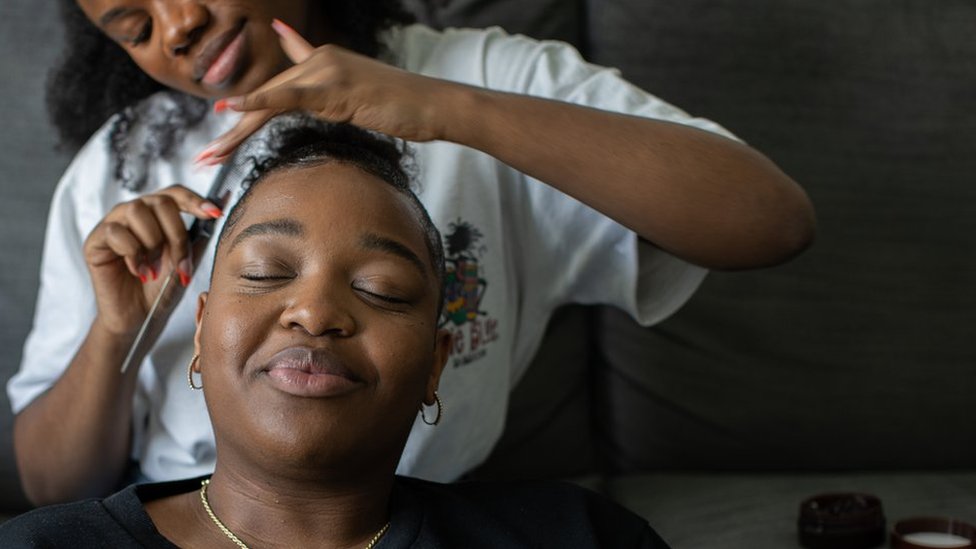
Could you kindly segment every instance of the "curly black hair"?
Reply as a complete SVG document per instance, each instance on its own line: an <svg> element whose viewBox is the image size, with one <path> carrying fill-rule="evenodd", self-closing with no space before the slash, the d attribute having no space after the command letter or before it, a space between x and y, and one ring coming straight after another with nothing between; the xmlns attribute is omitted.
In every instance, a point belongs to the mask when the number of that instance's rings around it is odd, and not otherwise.
<svg viewBox="0 0 976 549"><path fill-rule="evenodd" d="M304 114L290 114L280 116L273 120L265 137L268 149L259 157L247 157L241 162L253 166L243 182L243 193L230 211L217 239L218 253L225 236L241 218L253 189L271 174L289 169L299 169L335 162L351 165L385 182L407 198L414 210L424 233L430 264L438 286L437 317L442 313L445 278L445 256L442 238L426 209L413 191L410 162L410 150L404 142L382 134L361 129L352 125L329 123Z"/></svg>
<svg viewBox="0 0 976 549"><path fill-rule="evenodd" d="M142 72L119 45L109 39L87 19L75 0L60 0L61 16L65 31L64 49L59 61L48 76L46 99L49 115L60 136L62 147L72 150L80 148L101 125L114 115L121 113L152 94L165 88ZM343 45L357 52L374 57L382 51L377 33L391 26L413 22L415 18L403 6L400 0L323 0L325 13L337 24L346 40ZM195 114L187 117L190 124L200 121L207 111L199 106L204 100L178 93L175 100L184 103L187 111ZM117 122L124 126L130 124L131 112L120 116Z"/></svg>

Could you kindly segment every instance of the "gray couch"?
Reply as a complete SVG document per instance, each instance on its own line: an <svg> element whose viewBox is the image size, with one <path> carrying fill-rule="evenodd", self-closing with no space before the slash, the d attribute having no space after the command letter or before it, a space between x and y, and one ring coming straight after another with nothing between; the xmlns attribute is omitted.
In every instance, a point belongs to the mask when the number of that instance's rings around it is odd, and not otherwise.
<svg viewBox="0 0 976 549"><path fill-rule="evenodd" d="M889 521L915 515L950 515L976 523L976 172L976 4L969 0L833 0L454 0L420 15L434 25L502 25L511 31L574 42L592 61L619 67L629 79L693 113L716 120L770 156L808 190L817 208L820 227L816 246L792 263L775 269L742 273L713 273L689 304L670 320L642 330L616 310L572 306L560 312L534 365L515 391L505 436L476 477L553 477L583 479L644 515L677 548L795 548L797 507L806 496L829 491L866 491L881 497ZM41 111L41 81L57 46L53 10L47 2L9 0L0 7L0 42L4 47L0 116L5 126L0 164L0 297L3 379L15 371L32 309L46 204L66 157L51 152L52 134ZM0 402L0 504L7 513L24 509L10 450L10 416Z"/></svg>

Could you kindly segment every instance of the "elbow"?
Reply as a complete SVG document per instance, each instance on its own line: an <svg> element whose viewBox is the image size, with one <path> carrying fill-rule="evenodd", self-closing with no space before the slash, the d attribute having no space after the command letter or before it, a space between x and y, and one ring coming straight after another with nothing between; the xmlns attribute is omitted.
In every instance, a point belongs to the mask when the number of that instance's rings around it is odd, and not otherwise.
<svg viewBox="0 0 976 549"><path fill-rule="evenodd" d="M59 482L59 476L56 472L28 464L32 461L35 463L39 461L24 457L18 452L17 463L21 487L25 497L32 506L37 507L71 502L96 495L75 489L67 483Z"/></svg>
<svg viewBox="0 0 976 549"><path fill-rule="evenodd" d="M42 468L36 466L38 460L32 459L15 443L15 453L19 479L21 488L27 500L32 506L37 507L68 502L74 499L67 494L59 494L54 484L50 482L51 473L46 475Z"/></svg>
<svg viewBox="0 0 976 549"><path fill-rule="evenodd" d="M740 255L725 265L713 266L721 270L738 270L773 267L789 262L810 248L814 242L817 229L817 222L814 208L807 194L798 186L794 185L786 194L775 201L773 206L762 209L767 214L754 216L754 227L743 237L749 241L743 248L750 251Z"/></svg>
<svg viewBox="0 0 976 549"><path fill-rule="evenodd" d="M50 441L47 436L36 437L36 425L28 425L23 416L31 412L29 408L16 416L14 420L13 450L21 487L26 499L35 507L69 502L91 497L99 497L108 495L114 485L116 475L110 469L107 463L102 463L105 469L95 466L86 471L77 470L77 461L85 461L80 457L67 461L57 459L58 452L52 451Z"/></svg>
<svg viewBox="0 0 976 549"><path fill-rule="evenodd" d="M815 239L817 223L814 209L806 194L800 191L800 196L793 200L793 204L784 208L785 215L768 230L770 240L768 244L768 264L762 266L773 266L785 263L793 259L811 247Z"/></svg>
<svg viewBox="0 0 976 549"><path fill-rule="evenodd" d="M33 447L27 440L17 417L14 424L14 455L21 489L28 502L35 507L63 503L76 499L58 490L58 483L52 480L59 475L55 471L51 471L43 465L45 460L35 454Z"/></svg>

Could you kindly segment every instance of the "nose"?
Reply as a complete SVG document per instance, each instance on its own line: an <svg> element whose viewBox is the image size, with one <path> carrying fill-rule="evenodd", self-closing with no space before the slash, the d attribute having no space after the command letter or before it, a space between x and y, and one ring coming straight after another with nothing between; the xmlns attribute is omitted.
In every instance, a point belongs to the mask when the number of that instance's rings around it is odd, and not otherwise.
<svg viewBox="0 0 976 549"><path fill-rule="evenodd" d="M293 283L289 295L284 296L285 302L279 320L280 326L292 330L300 330L311 336L347 337L353 335L357 328L350 301L351 295L336 287L328 288L325 284L309 281L302 283Z"/></svg>
<svg viewBox="0 0 976 549"><path fill-rule="evenodd" d="M166 53L174 57L186 55L190 49L199 39L210 22L210 13L205 5L197 1L175 0L161 0L157 3L157 24L162 34L162 40Z"/></svg>

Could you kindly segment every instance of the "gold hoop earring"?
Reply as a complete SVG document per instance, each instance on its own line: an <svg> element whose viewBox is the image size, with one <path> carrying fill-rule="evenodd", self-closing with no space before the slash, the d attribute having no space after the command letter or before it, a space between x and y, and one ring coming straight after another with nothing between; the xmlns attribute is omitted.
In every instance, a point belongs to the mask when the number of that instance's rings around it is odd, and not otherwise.
<svg viewBox="0 0 976 549"><path fill-rule="evenodd" d="M442 416L443 410L443 406L438 394L437 391L434 391L434 396L437 409L436 415L433 421L429 421L426 416L425 409L423 403L422 403L420 411L422 420L426 425L436 426L440 421Z"/></svg>
<svg viewBox="0 0 976 549"><path fill-rule="evenodd" d="M193 368L200 358L198 354L195 354L192 358L188 366L187 373L187 378L189 386L192 390L202 390L203 388L202 384L199 386L195 385L193 379Z"/></svg>

